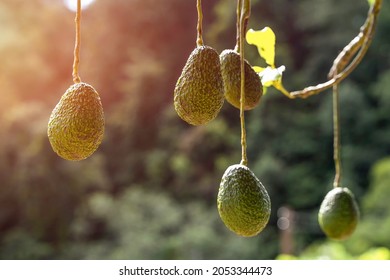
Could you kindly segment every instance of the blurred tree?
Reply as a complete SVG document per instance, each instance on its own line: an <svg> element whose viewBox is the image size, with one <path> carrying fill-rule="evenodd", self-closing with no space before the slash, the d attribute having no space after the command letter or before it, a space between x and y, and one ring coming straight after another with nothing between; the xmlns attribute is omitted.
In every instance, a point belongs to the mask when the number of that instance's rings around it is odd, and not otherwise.
<svg viewBox="0 0 390 280"><path fill-rule="evenodd" d="M226 231L216 212L211 209L201 202L194 201L183 204L177 202L164 192L144 190L141 186L134 186L116 198L112 198L103 193L96 193L90 197L87 203L80 209L81 213L74 225L75 242L69 244L67 252L64 252L66 258L87 259L233 259L244 259L252 257L265 257L266 253L257 252L256 239L237 238L233 233ZM95 227L100 228L100 236L94 235Z"/></svg>

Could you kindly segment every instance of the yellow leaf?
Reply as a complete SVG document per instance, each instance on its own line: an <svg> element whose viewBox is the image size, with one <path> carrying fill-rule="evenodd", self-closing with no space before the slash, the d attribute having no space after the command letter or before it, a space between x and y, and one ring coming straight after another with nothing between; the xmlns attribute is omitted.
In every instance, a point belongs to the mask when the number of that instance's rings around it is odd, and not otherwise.
<svg viewBox="0 0 390 280"><path fill-rule="evenodd" d="M261 67L257 66L252 66L253 70L257 73L259 73L265 70L266 68Z"/></svg>
<svg viewBox="0 0 390 280"><path fill-rule="evenodd" d="M271 28L266 27L261 30L257 31L251 29L247 31L246 37L247 43L257 46L260 56L265 60L267 64L273 68L275 68L275 47L276 37L274 33Z"/></svg>
<svg viewBox="0 0 390 280"><path fill-rule="evenodd" d="M257 73L259 74L260 78L261 79L262 79L261 77L261 73L267 69L269 67L265 68L257 66L252 66L253 70ZM267 84L265 85L262 81L263 89L263 95L265 95L269 86L272 86L272 83Z"/></svg>

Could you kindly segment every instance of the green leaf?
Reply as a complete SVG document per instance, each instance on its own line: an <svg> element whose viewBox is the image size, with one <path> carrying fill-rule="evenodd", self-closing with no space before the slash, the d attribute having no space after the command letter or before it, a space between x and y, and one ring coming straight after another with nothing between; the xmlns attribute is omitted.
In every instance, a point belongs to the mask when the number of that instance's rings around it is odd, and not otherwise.
<svg viewBox="0 0 390 280"><path fill-rule="evenodd" d="M376 0L368 0L368 2L370 6L374 5L374 4Z"/></svg>
<svg viewBox="0 0 390 280"><path fill-rule="evenodd" d="M248 43L256 46L261 57L265 60L267 64L273 68L275 68L275 49L276 37L274 33L270 27L266 27L261 30L257 31L252 29L248 30L246 35L246 39Z"/></svg>

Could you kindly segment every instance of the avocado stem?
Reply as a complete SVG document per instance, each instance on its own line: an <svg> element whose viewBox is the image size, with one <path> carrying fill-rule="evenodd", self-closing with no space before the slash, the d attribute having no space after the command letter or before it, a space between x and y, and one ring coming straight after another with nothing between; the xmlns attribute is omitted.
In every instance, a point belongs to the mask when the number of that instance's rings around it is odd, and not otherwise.
<svg viewBox="0 0 390 280"><path fill-rule="evenodd" d="M340 115L339 94L338 85L337 83L333 85L333 129L334 137L333 141L334 151L335 175L333 186L335 188L339 187L340 185L342 171L341 170L341 151L340 128L340 121L339 119ZM337 75L337 71L336 70L335 75Z"/></svg>
<svg viewBox="0 0 390 280"><path fill-rule="evenodd" d="M78 71L79 65L80 49L81 33L80 29L81 13L81 0L77 0L77 8L75 20L76 31L76 35L74 53L73 72L72 74L74 83L80 83L81 81Z"/></svg>
<svg viewBox="0 0 390 280"><path fill-rule="evenodd" d="M239 28L238 37L239 45L240 61L241 79L240 106L240 112L241 134L241 139L242 155L241 164L246 166L248 165L246 136L245 121L244 107L245 101L245 74L244 39L245 32L247 24L250 14L250 0L239 0L239 4L241 1L241 11L239 16L237 19Z"/></svg>
<svg viewBox="0 0 390 280"><path fill-rule="evenodd" d="M238 0L237 3L237 12L236 10L237 17L236 30L237 28L236 34L237 32L236 39L236 45L234 49L237 53L240 53L240 24L241 14L242 0Z"/></svg>
<svg viewBox="0 0 390 280"><path fill-rule="evenodd" d="M241 34L240 28L241 24L240 23L241 19L241 15L244 14L245 18L242 24L244 28L243 37L245 37L245 34L247 30L247 27L250 14L250 1L246 0L238 0L237 3L237 30L236 45L234 49L236 52L240 53L240 32Z"/></svg>
<svg viewBox="0 0 390 280"><path fill-rule="evenodd" d="M202 46L204 45L203 40L203 31L202 24L203 18L202 5L201 0L197 0L197 10L198 14L197 31L197 40L196 42L198 47Z"/></svg>

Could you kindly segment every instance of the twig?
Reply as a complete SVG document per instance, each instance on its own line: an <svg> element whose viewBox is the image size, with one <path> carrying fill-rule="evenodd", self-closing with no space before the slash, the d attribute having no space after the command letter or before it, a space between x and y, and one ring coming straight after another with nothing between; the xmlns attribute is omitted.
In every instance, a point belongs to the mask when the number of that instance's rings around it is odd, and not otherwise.
<svg viewBox="0 0 390 280"><path fill-rule="evenodd" d="M340 120L339 118L340 114L339 97L338 84L334 84L333 87L333 120L334 142L333 144L334 148L334 154L335 172L335 176L333 184L334 189L335 188L340 186L341 177L342 173L341 168L341 152L340 129ZM336 75L337 73L338 72L334 73Z"/></svg>
<svg viewBox="0 0 390 280"><path fill-rule="evenodd" d="M359 65L366 53L372 41L377 22L377 18L381 8L382 0L377 0L370 8L365 24L362 27L359 33L343 50L335 60L330 72L334 74L338 70L342 69L342 71L326 82L313 86L307 87L302 90L292 92L287 95L290 98L306 98L320 93L332 87L333 85L338 84L352 73L355 68ZM348 63L359 49L359 51L349 65ZM339 65L336 68L335 65Z"/></svg>
<svg viewBox="0 0 390 280"><path fill-rule="evenodd" d="M237 7L236 16L237 20L236 27L237 31L236 32L236 45L234 49L236 52L240 53L240 33L241 31L240 26L240 22L242 6L242 0L237 0Z"/></svg>
<svg viewBox="0 0 390 280"><path fill-rule="evenodd" d="M240 17L236 19L239 21L239 40L240 60L241 80L240 111L241 133L241 137L242 157L241 164L246 165L248 164L247 153L246 149L247 149L246 139L245 118L244 112L245 98L245 68L244 45L244 35L246 31L247 24L250 16L250 0L242 0L241 4L241 10Z"/></svg>
<svg viewBox="0 0 390 280"><path fill-rule="evenodd" d="M197 31L197 42L196 42L198 47L204 45L203 40L203 29L202 24L203 18L202 5L201 0L197 0L197 10L198 14Z"/></svg>
<svg viewBox="0 0 390 280"><path fill-rule="evenodd" d="M74 53L73 73L72 74L74 83L80 83L81 81L78 71L79 65L80 48L81 34L80 30L81 12L81 0L77 0L77 10L75 19L76 31L76 35Z"/></svg>

